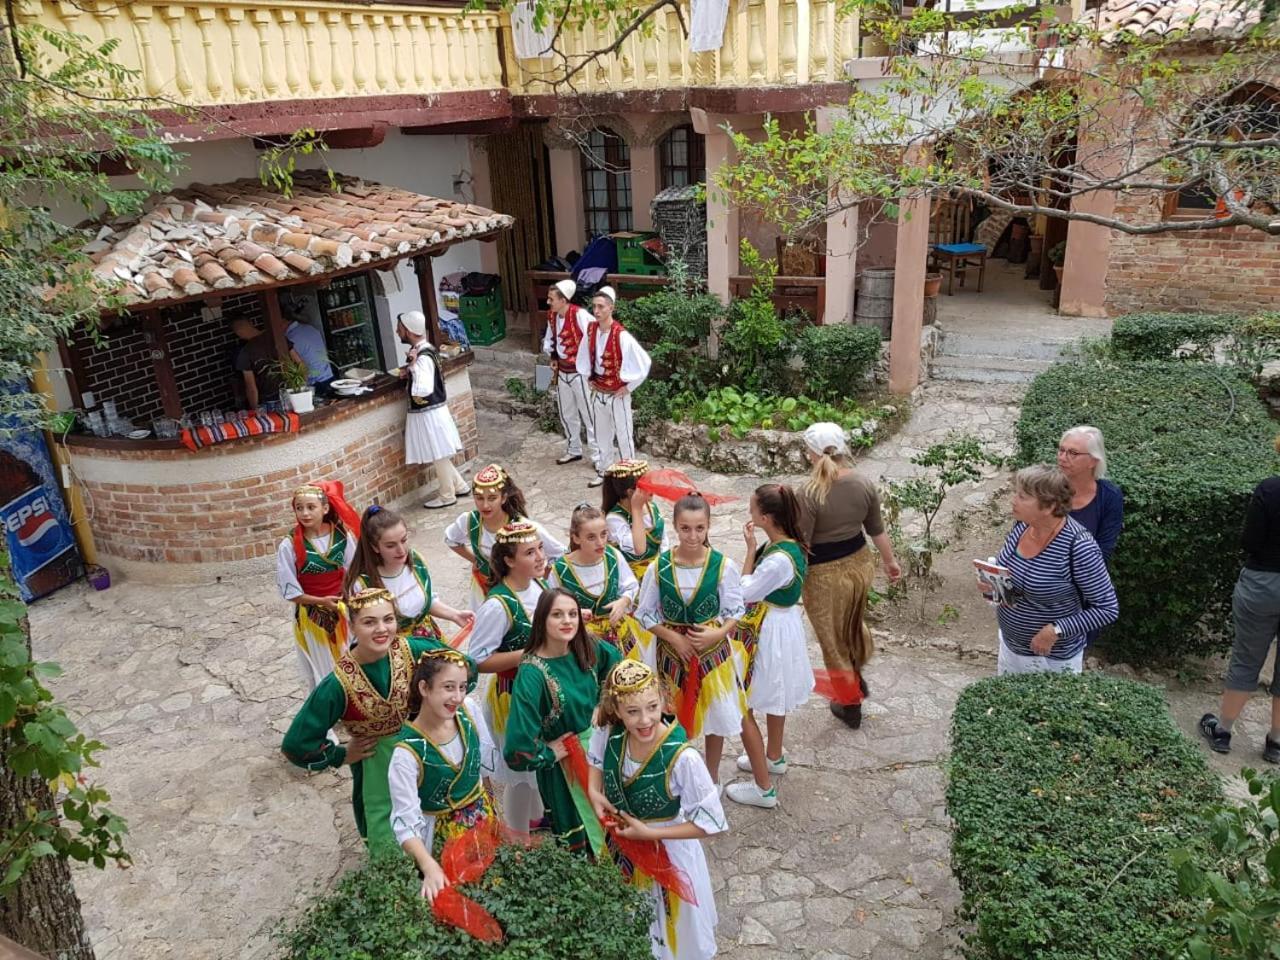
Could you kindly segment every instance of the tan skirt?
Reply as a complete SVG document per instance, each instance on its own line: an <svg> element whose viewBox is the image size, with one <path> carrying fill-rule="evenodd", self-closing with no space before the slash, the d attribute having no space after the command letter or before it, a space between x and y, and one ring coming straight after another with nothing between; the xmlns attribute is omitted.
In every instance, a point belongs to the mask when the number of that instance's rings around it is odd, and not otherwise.
<svg viewBox="0 0 1280 960"><path fill-rule="evenodd" d="M803 589L804 606L820 645L826 669L832 673L860 670L873 655L873 640L865 621L867 598L874 579L876 568L872 551L865 546L845 558L809 566Z"/></svg>

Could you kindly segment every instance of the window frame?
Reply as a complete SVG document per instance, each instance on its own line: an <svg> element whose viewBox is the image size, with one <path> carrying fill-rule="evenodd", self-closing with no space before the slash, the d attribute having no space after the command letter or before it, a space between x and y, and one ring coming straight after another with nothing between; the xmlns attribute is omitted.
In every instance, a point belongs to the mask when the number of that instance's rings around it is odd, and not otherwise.
<svg viewBox="0 0 1280 960"><path fill-rule="evenodd" d="M706 182L705 136L697 133L690 122L673 127L665 133L659 142L659 188L664 190L674 186L686 186ZM685 145L685 158L683 163L676 163L672 157L674 145L673 136L681 132L687 132L687 139ZM688 179L683 183L676 183L673 175L679 173Z"/></svg>
<svg viewBox="0 0 1280 960"><path fill-rule="evenodd" d="M600 126L592 129L586 136L586 143L581 151L582 197L585 224L588 238L633 230L634 218L631 178L630 146L624 138L609 126ZM602 217L609 229L602 231L597 229ZM601 191L604 195L604 206L597 202Z"/></svg>

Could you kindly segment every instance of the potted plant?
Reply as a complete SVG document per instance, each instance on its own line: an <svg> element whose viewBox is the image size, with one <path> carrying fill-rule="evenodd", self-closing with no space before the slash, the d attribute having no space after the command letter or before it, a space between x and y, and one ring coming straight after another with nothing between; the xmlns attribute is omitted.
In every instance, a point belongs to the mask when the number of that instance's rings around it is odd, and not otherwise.
<svg viewBox="0 0 1280 960"><path fill-rule="evenodd" d="M924 296L927 298L939 296L942 279L941 273L926 273L924 284Z"/></svg>
<svg viewBox="0 0 1280 960"><path fill-rule="evenodd" d="M289 357L277 362L275 366L278 375L288 394L292 411L298 413L305 413L313 411L314 407L313 389L308 383L309 370L305 362Z"/></svg>
<svg viewBox="0 0 1280 960"><path fill-rule="evenodd" d="M1052 265L1059 285L1061 284L1066 251L1066 240L1059 242L1049 249L1047 256L1049 261Z"/></svg>

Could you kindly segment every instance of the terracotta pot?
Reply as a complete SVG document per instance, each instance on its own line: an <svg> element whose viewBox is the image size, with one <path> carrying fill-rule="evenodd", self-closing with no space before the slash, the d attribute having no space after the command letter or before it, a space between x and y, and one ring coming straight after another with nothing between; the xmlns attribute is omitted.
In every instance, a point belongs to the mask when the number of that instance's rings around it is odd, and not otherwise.
<svg viewBox="0 0 1280 960"><path fill-rule="evenodd" d="M939 296L942 278L940 273L926 274L924 285L924 295L926 298Z"/></svg>
<svg viewBox="0 0 1280 960"><path fill-rule="evenodd" d="M1053 268L1059 286L1061 286L1063 274L1063 265L1054 265Z"/></svg>

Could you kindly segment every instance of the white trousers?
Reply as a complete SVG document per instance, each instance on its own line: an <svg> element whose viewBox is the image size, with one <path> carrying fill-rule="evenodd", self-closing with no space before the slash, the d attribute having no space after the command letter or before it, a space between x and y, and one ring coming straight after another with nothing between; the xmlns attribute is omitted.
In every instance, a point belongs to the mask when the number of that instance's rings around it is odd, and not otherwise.
<svg viewBox="0 0 1280 960"><path fill-rule="evenodd" d="M580 431L585 431L589 451L593 464L600 468L599 457L594 426L589 405L587 388L585 379L581 374L558 372L556 394L560 421L567 441L567 455L579 457L582 453Z"/></svg>
<svg viewBox="0 0 1280 960"><path fill-rule="evenodd" d="M631 406L631 395L628 391L616 396L592 390L591 395L591 408L595 437L599 452L597 468L601 471L620 459L632 459L636 458Z"/></svg>

